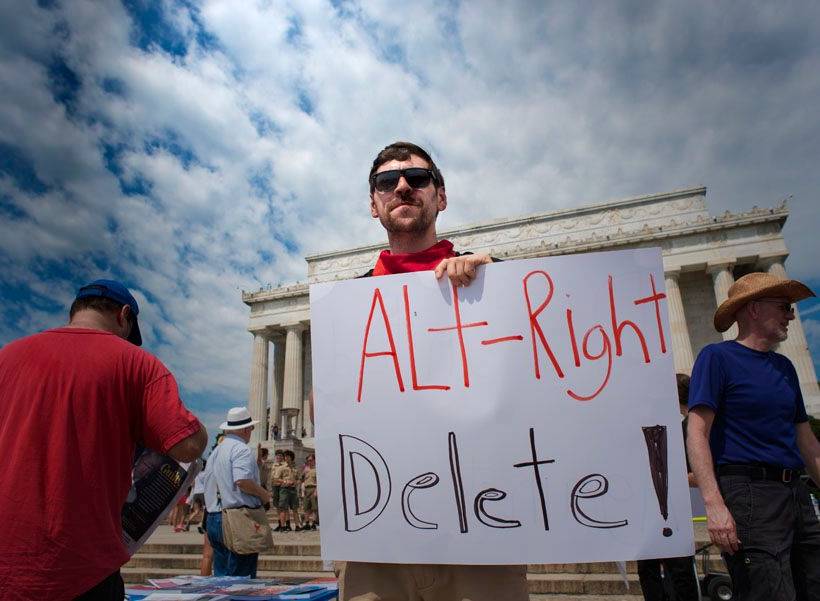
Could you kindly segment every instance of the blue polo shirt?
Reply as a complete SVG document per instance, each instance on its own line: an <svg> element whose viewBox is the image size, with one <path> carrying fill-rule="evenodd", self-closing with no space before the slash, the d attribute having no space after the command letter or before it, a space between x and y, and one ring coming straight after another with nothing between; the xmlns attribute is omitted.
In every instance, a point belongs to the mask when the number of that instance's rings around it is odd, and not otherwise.
<svg viewBox="0 0 820 601"><path fill-rule="evenodd" d="M773 351L763 352L748 348L734 341L727 341L707 346L700 352L694 366L691 378L688 405L690 410L699 406L705 406L716 412L710 436L710 445L715 464L761 464L796 469L804 467L797 445L795 424L808 420L796 372L789 359Z"/></svg>

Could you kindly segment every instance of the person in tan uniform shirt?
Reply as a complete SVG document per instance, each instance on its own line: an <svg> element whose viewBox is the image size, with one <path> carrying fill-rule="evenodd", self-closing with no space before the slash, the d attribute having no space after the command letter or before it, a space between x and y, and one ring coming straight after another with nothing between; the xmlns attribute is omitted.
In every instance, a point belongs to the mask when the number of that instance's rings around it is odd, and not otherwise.
<svg viewBox="0 0 820 601"><path fill-rule="evenodd" d="M306 523L304 530L316 530L316 514L318 510L317 481L315 462L315 456L312 454L307 456L305 468L302 474L302 480L304 488L303 509Z"/></svg>
<svg viewBox="0 0 820 601"><path fill-rule="evenodd" d="M296 530L301 530L298 519L298 507L296 486L298 478L298 474L293 465L295 457L294 453L287 449L284 453L285 463L277 468L273 473L273 481L279 485L279 500L278 504L279 514L279 525L274 531L292 531L294 530L289 519L288 511L293 511L295 516Z"/></svg>
<svg viewBox="0 0 820 601"><path fill-rule="evenodd" d="M282 450L276 450L274 454L274 460L271 466L269 475L270 479L269 485L272 493L272 507L278 510L280 484L278 482L275 475L277 469L285 464L283 452Z"/></svg>

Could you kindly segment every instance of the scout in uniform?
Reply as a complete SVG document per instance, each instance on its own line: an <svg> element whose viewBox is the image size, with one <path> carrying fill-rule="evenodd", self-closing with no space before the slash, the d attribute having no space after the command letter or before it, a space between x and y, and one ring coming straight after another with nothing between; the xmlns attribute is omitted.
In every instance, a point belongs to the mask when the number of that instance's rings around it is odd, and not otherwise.
<svg viewBox="0 0 820 601"><path fill-rule="evenodd" d="M279 498L279 493L281 484L277 479L277 469L283 465L285 465L283 451L277 450L274 454L274 461L271 467L270 473L271 481L270 483L272 495L272 507L278 510Z"/></svg>
<svg viewBox="0 0 820 601"><path fill-rule="evenodd" d="M302 479L304 487L303 509L305 517L307 523L304 528L306 530L316 530L316 514L318 510L317 481L315 463L315 456L312 454L306 458L306 466L302 475Z"/></svg>
<svg viewBox="0 0 820 601"><path fill-rule="evenodd" d="M295 458L294 452L287 450L284 453L285 464L279 466L274 473L274 480L279 482L279 500L278 504L279 514L279 525L276 531L294 531L287 516L290 509L296 512L298 508L296 487L297 473L293 465ZM297 513L297 530L299 530Z"/></svg>

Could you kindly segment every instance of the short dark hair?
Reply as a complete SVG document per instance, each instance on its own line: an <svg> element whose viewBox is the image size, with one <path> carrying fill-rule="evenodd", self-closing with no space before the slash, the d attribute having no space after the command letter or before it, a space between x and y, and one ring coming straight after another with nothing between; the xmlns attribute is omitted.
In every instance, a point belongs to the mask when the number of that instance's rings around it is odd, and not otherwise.
<svg viewBox="0 0 820 601"><path fill-rule="evenodd" d="M269 454L269 452L267 448L262 448L260 451L260 455L263 457L267 457Z"/></svg>
<svg viewBox="0 0 820 601"><path fill-rule="evenodd" d="M289 450L285 450L283 454L286 457L290 457L290 458L295 460L295 454L293 451Z"/></svg>
<svg viewBox="0 0 820 601"><path fill-rule="evenodd" d="M415 155L425 160L429 165L430 170L433 172L433 182L436 189L445 187L443 176L430 155L424 149L417 145L406 141L397 141L385 147L376 157L373 162L368 178L371 195L374 191L374 181L373 177L379 167L386 162L393 160L405 161L409 159L411 155Z"/></svg>
<svg viewBox="0 0 820 601"><path fill-rule="evenodd" d="M690 383L690 376L682 373L676 374L677 385L678 391L679 403L684 405L688 405L688 399Z"/></svg>
<svg viewBox="0 0 820 601"><path fill-rule="evenodd" d="M124 304L105 297L95 296L76 298L70 307L69 318L72 319L77 312L90 309L102 313L119 313Z"/></svg>

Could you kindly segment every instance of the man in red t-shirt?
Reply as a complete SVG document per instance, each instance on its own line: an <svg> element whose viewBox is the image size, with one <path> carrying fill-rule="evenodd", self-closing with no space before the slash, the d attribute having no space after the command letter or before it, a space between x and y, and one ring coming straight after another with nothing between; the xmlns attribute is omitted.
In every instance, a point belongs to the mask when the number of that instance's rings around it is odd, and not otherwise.
<svg viewBox="0 0 820 601"><path fill-rule="evenodd" d="M381 253L375 266L366 276L374 276L434 269L437 279L446 274L455 286L467 286L476 277L476 266L492 262L487 254L460 255L454 251L452 243L446 240L438 241L435 225L437 214L448 206L443 176L428 153L417 145L406 142L396 142L383 149L374 160L369 176L371 216L380 220L388 235L389 249ZM527 601L529 597L526 576L526 566L448 565L427 565L348 562L341 566L339 575L340 601L412 601L421 598L422 589L424 601L499 601Z"/></svg>
<svg viewBox="0 0 820 601"><path fill-rule="evenodd" d="M0 350L0 455L4 464L0 472L0 515L3 521L3 533L0 537L0 596L4 600L123 600L124 589L119 567L129 559L122 542L121 510L131 485L131 467L137 443L186 463L200 457L208 438L203 425L182 405L174 377L158 359L141 349L137 302L125 286L112 280L98 280L81 288L70 310L70 324L9 343Z"/></svg>

